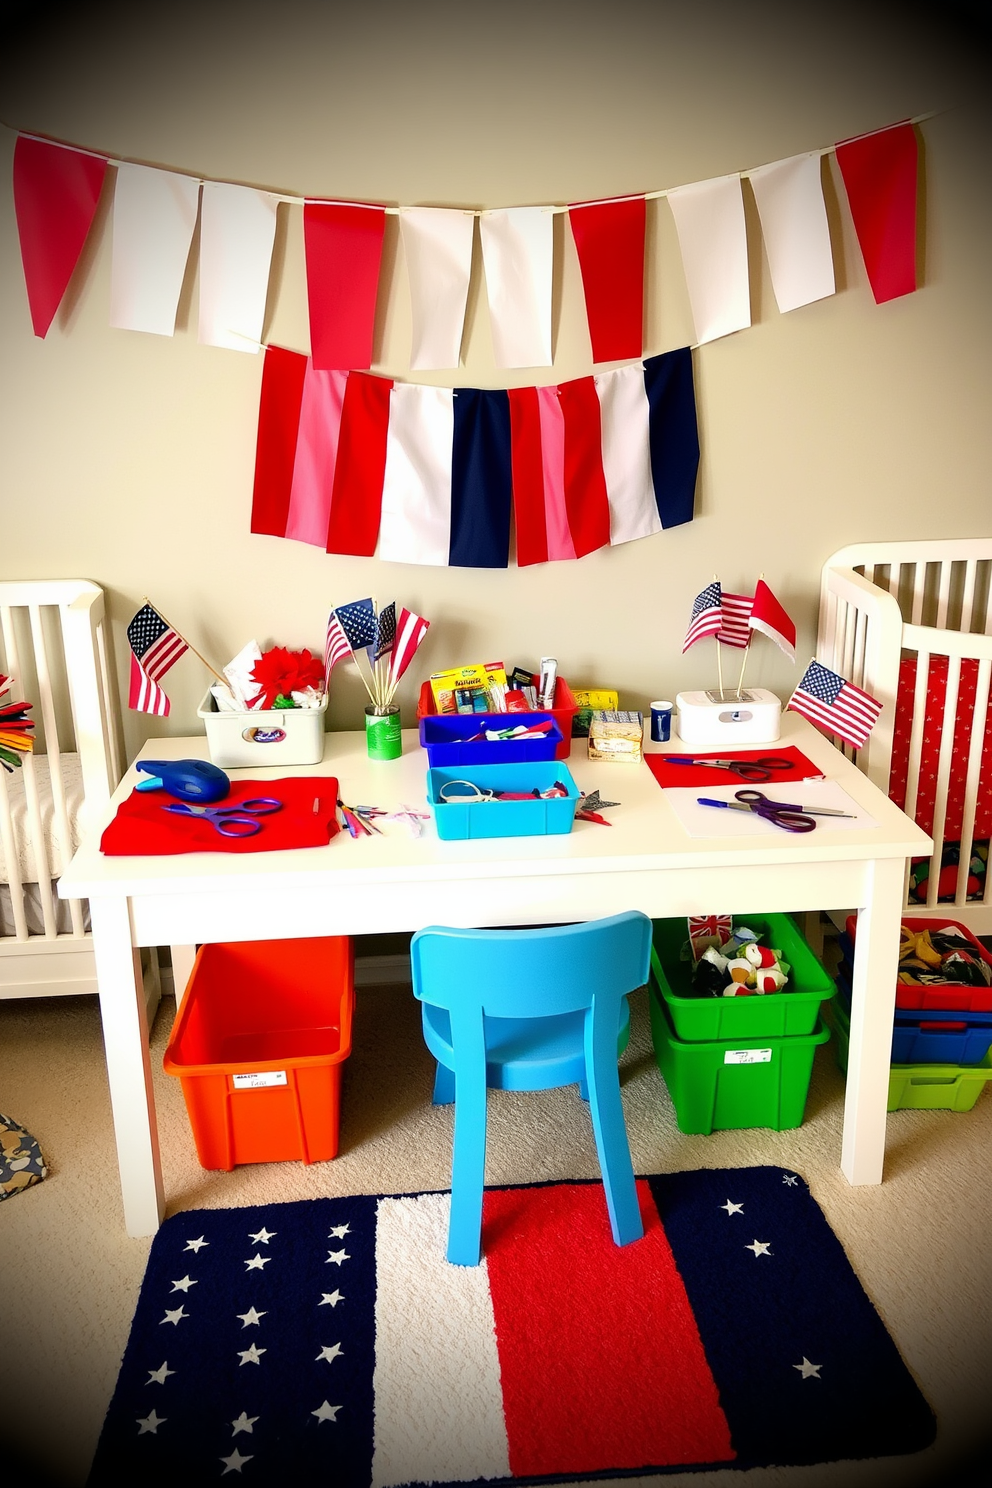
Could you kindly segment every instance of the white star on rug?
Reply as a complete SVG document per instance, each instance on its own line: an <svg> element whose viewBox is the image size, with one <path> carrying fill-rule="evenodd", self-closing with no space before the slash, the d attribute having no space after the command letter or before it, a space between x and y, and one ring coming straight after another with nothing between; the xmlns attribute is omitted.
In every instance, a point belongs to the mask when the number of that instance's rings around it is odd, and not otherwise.
<svg viewBox="0 0 992 1488"><path fill-rule="evenodd" d="M793 1368L799 1371L804 1379L814 1377L818 1379L821 1377L819 1371L822 1367L822 1365L813 1364L804 1356L801 1364L794 1365Z"/></svg>
<svg viewBox="0 0 992 1488"><path fill-rule="evenodd" d="M341 1239L350 1232L350 1227L347 1223L330 1228L328 1238L336 1238Z"/></svg>
<svg viewBox="0 0 992 1488"><path fill-rule="evenodd" d="M788 1186L798 1186L798 1177L794 1174L783 1174L783 1183Z"/></svg>
<svg viewBox="0 0 992 1488"><path fill-rule="evenodd" d="M323 1293L321 1301L318 1305L328 1305L335 1307L340 1300L344 1300L344 1295L337 1289L332 1293Z"/></svg>
<svg viewBox="0 0 992 1488"><path fill-rule="evenodd" d="M244 1314L235 1315L243 1322L243 1328L253 1325L258 1326L261 1317L266 1315L265 1311L259 1311L252 1307Z"/></svg>
<svg viewBox="0 0 992 1488"><path fill-rule="evenodd" d="M727 1211L728 1217L734 1214L743 1212L743 1205L732 1201L728 1200L721 1208Z"/></svg>
<svg viewBox="0 0 992 1488"><path fill-rule="evenodd" d="M244 1262L248 1270L255 1269L263 1270L265 1264L269 1263L271 1257L262 1257L257 1252L255 1257Z"/></svg>
<svg viewBox="0 0 992 1488"><path fill-rule="evenodd" d="M166 1309L165 1315L161 1321L163 1324L167 1322L177 1325L180 1320L190 1315L184 1312L183 1306L179 1306L181 1308L173 1310Z"/></svg>
<svg viewBox="0 0 992 1488"><path fill-rule="evenodd" d="M203 1247L209 1244L202 1235L197 1239L188 1241L185 1247L186 1250L197 1252Z"/></svg>
<svg viewBox="0 0 992 1488"><path fill-rule="evenodd" d="M197 1281L186 1275L183 1278L172 1283L172 1291L181 1290L187 1293L191 1286L197 1284Z"/></svg>
<svg viewBox="0 0 992 1488"><path fill-rule="evenodd" d="M140 1430L139 1434L151 1433L156 1434L159 1425L163 1424L168 1418L158 1418L154 1408L149 1416L143 1419L139 1418L137 1420Z"/></svg>
<svg viewBox="0 0 992 1488"><path fill-rule="evenodd" d="M326 1263L333 1263L341 1265L345 1259L350 1259L350 1254L343 1250L329 1252Z"/></svg>
<svg viewBox="0 0 992 1488"><path fill-rule="evenodd" d="M231 1422L232 1430L232 1434L237 1434L242 1431L252 1435L253 1424L260 1418L257 1416L248 1418L244 1409L240 1416Z"/></svg>
<svg viewBox="0 0 992 1488"><path fill-rule="evenodd" d="M756 1238L750 1246L743 1247L754 1252L755 1258L764 1255L770 1255L770 1242L759 1242Z"/></svg>
<svg viewBox="0 0 992 1488"><path fill-rule="evenodd" d="M258 1232L253 1234L249 1232L249 1237L253 1243L266 1243L279 1232L270 1232L264 1227Z"/></svg>
<svg viewBox="0 0 992 1488"><path fill-rule="evenodd" d="M320 1421L335 1421L338 1411L343 1407L339 1406L332 1406L325 1400L318 1409L310 1413Z"/></svg>
<svg viewBox="0 0 992 1488"><path fill-rule="evenodd" d="M252 1460L252 1456L242 1456L236 1448L231 1456L219 1459L225 1464L224 1476L228 1471L236 1471L240 1472L244 1464Z"/></svg>
<svg viewBox="0 0 992 1488"><path fill-rule="evenodd" d="M330 1363L337 1357L343 1353L339 1342L331 1346L323 1346L320 1353L316 1357L316 1361L325 1360Z"/></svg>
<svg viewBox="0 0 992 1488"><path fill-rule="evenodd" d="M258 1364L263 1353L267 1351L265 1348L259 1348L253 1343L247 1351L238 1351L242 1366L248 1363Z"/></svg>
<svg viewBox="0 0 992 1488"><path fill-rule="evenodd" d="M149 1378L146 1383L156 1382L161 1383L165 1382L165 1378L176 1373L169 1369L166 1360L162 1365L156 1370L149 1372Z"/></svg>

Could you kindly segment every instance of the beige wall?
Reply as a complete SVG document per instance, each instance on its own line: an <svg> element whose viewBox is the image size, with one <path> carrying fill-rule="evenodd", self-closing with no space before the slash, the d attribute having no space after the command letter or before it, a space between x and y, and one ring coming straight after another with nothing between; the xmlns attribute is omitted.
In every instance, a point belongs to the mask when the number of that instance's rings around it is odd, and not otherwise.
<svg viewBox="0 0 992 1488"><path fill-rule="evenodd" d="M755 166L934 109L940 114L923 125L923 289L881 308L873 304L832 156L824 169L840 282L837 296L780 317L752 217L754 327L694 353L703 461L693 524L575 562L496 572L429 568L334 556L248 531L261 357L196 345L194 259L174 340L109 329L110 195L106 194L79 273L46 342L31 335L9 189L0 204L0 576L89 576L109 592L120 676L126 678L125 624L146 594L209 657L223 663L247 640L319 648L329 606L367 595L398 599L434 622L401 696L408 725L419 680L438 667L501 656L511 665L554 653L572 683L618 686L625 706L716 682L712 643L679 654L692 598L716 571L728 589L750 588L761 571L799 623L799 666L793 670L769 642L756 646L747 677L787 696L813 648L819 566L833 550L853 540L977 535L992 532L989 273L992 262L987 75L967 37L907 6L619 0L431 3L198 3L146 0L141 5L41 7L45 20L6 49L0 115L5 122L136 160L291 192L409 204L488 206L557 202L672 186ZM558 217L561 290L555 367L508 377L493 366L485 301L471 304L463 368L432 380L483 386L557 381L591 371L573 247ZM647 352L685 345L693 338L670 213L663 202L651 208ZM300 210L283 206L265 339L307 350ZM197 732L196 706L208 677L189 657L170 674L171 719L125 718L129 757L148 734ZM409 308L396 236L376 369L408 376ZM330 726L357 727L364 696L350 665L334 671ZM7 181L15 134L1 131L2 172Z"/></svg>

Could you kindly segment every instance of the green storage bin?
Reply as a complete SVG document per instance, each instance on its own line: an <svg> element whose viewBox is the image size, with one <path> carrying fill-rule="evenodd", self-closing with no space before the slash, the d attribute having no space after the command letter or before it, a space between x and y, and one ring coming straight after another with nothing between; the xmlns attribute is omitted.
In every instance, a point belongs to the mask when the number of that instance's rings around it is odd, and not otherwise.
<svg viewBox="0 0 992 1488"><path fill-rule="evenodd" d="M978 1065L943 1064L891 1065L887 1103L887 1111L904 1109L968 1111L972 1109L985 1086L992 1077L992 1050ZM839 1001L830 1010L835 1034L835 1053L838 1065L845 1076L847 1071L850 1034L849 1018Z"/></svg>
<svg viewBox="0 0 992 1488"><path fill-rule="evenodd" d="M821 1018L810 1033L783 1037L735 1038L710 1041L687 1041L678 1039L664 1003L651 984L649 994L652 1035L657 1063L673 1101L679 1129L685 1134L709 1134L714 1131L762 1127L780 1131L797 1127L802 1123L816 1046L828 1040L829 1030Z"/></svg>
<svg viewBox="0 0 992 1488"><path fill-rule="evenodd" d="M726 998L702 997L691 994L691 962L680 960L681 948L688 938L686 918L653 921L652 971L677 1037L687 1041L783 1037L808 1034L816 1027L821 1003L835 995L836 986L811 949L791 916L785 914L743 915L739 921L755 932L764 944L781 950L783 960L791 966L787 990L766 995Z"/></svg>

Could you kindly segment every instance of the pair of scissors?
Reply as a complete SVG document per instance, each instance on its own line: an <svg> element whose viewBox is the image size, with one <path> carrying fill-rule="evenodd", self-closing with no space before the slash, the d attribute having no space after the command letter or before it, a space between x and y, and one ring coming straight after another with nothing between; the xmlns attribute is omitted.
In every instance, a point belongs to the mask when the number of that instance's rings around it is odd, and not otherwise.
<svg viewBox="0 0 992 1488"><path fill-rule="evenodd" d="M806 833L814 830L817 824L811 815L804 814L801 807L794 804L771 801L758 790L747 789L735 792L735 799L759 816L790 832Z"/></svg>
<svg viewBox="0 0 992 1488"><path fill-rule="evenodd" d="M222 806L199 806L181 802L172 802L163 806L163 810L176 814L196 817L209 822L221 836L245 838L257 834L261 829L262 824L257 818L280 810L284 802L275 798L255 798L232 805Z"/></svg>
<svg viewBox="0 0 992 1488"><path fill-rule="evenodd" d="M740 760L730 759L716 759L665 755L666 763L681 765L697 765L708 768L726 769L736 774L741 778L752 783L766 783L771 780L773 772L783 770L793 770L794 761L779 757L766 757Z"/></svg>

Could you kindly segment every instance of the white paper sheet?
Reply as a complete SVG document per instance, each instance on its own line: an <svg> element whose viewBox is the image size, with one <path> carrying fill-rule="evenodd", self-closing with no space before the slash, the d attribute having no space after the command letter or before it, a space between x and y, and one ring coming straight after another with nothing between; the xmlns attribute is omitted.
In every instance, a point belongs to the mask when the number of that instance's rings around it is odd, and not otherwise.
<svg viewBox="0 0 992 1488"><path fill-rule="evenodd" d="M495 362L498 367L509 368L552 365L551 327L552 310L553 214L550 207L535 206L486 211L479 217Z"/></svg>
<svg viewBox="0 0 992 1488"><path fill-rule="evenodd" d="M677 188L668 192L668 202L675 220L697 340L701 344L751 326L745 217L739 176L735 174Z"/></svg>
<svg viewBox="0 0 992 1488"><path fill-rule="evenodd" d="M117 167L114 202L110 321L111 327L169 336L174 334L177 309L197 215L200 183L196 178L124 162Z"/></svg>
<svg viewBox="0 0 992 1488"><path fill-rule="evenodd" d="M652 478L650 451L649 405L645 388L643 364L638 364L595 375L594 380L602 414L602 455L610 512L611 544L615 545L660 532L661 524Z"/></svg>
<svg viewBox="0 0 992 1488"><path fill-rule="evenodd" d="M457 209L410 207L400 211L400 225L410 287L412 316L411 368L419 370L449 369L458 367L470 278L475 214Z"/></svg>
<svg viewBox="0 0 992 1488"><path fill-rule="evenodd" d="M198 343L257 353L260 347L276 223L277 199L268 193L223 182L208 181L203 184L201 211L199 315Z"/></svg>
<svg viewBox="0 0 992 1488"><path fill-rule="evenodd" d="M665 796L687 833L693 837L744 837L753 836L791 838L798 837L751 812L700 806L697 801L700 796L721 800L733 800L738 789L758 789L771 800L801 804L810 808L825 807L851 813L853 818L839 817L817 817L817 831L863 830L877 827L877 821L861 808L837 782L827 780L793 782L751 786L746 783L724 786L705 785L688 788L664 788Z"/></svg>
<svg viewBox="0 0 992 1488"><path fill-rule="evenodd" d="M834 269L827 218L823 199L820 155L799 156L773 163L748 173L758 208L774 292L779 309L783 313L835 293Z"/></svg>
<svg viewBox="0 0 992 1488"><path fill-rule="evenodd" d="M454 415L452 390L415 384L394 383L391 395L377 557L383 560L404 563L447 565L449 559L451 514L451 475Z"/></svg>

